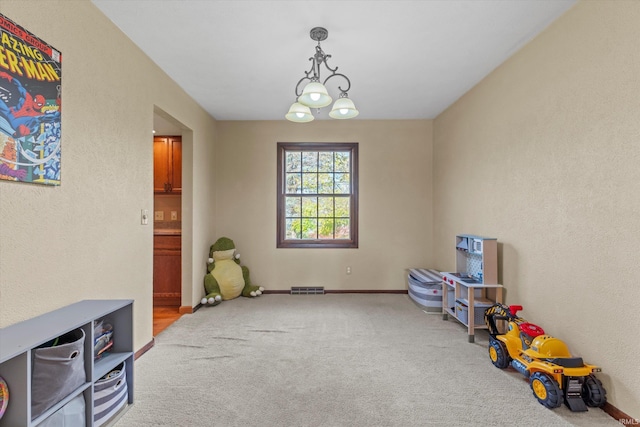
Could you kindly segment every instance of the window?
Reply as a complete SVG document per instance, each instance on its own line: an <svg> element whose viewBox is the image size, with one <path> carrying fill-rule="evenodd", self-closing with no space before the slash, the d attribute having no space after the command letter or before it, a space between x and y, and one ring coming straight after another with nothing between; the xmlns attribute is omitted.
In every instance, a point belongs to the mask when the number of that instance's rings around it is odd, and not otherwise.
<svg viewBox="0 0 640 427"><path fill-rule="evenodd" d="M358 143L277 143L278 161L277 248L358 248Z"/></svg>

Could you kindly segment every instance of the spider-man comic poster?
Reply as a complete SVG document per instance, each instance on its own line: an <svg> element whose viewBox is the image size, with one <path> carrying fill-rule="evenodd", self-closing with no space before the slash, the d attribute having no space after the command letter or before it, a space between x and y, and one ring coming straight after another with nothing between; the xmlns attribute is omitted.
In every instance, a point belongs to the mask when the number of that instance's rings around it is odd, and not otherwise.
<svg viewBox="0 0 640 427"><path fill-rule="evenodd" d="M4 180L53 185L60 185L61 139L61 53L45 42L0 13L0 180Z"/></svg>

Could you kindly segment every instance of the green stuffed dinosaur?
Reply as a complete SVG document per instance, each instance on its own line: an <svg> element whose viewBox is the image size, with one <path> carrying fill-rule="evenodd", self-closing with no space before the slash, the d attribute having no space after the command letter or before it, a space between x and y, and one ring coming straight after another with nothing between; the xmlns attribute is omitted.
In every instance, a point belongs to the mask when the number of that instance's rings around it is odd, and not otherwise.
<svg viewBox="0 0 640 427"><path fill-rule="evenodd" d="M224 237L220 237L210 248L209 257L207 268L207 273L204 279L204 286L206 295L201 301L202 304L217 305L223 300L228 300L236 298L241 294L246 297L253 297L260 296L264 288L260 286L251 285L249 274L249 269L245 266L240 266L240 255L235 253L235 244L231 239Z"/></svg>

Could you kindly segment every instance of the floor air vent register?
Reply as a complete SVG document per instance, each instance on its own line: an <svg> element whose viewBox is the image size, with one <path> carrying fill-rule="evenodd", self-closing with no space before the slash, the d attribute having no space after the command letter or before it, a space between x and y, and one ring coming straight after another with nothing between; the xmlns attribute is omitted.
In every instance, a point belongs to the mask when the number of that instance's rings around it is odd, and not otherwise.
<svg viewBox="0 0 640 427"><path fill-rule="evenodd" d="M324 294L324 287L291 287L291 295L301 295L306 294L304 295L313 294Z"/></svg>

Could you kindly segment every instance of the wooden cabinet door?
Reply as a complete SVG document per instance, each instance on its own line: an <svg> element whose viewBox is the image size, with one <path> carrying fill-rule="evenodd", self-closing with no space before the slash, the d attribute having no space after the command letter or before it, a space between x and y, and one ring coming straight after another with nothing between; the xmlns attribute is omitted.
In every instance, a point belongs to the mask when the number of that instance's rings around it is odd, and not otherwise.
<svg viewBox="0 0 640 427"><path fill-rule="evenodd" d="M174 137L170 139L171 147L170 172L170 176L171 192L181 192L182 186L181 184L182 180L182 156L181 154L182 150L181 137Z"/></svg>
<svg viewBox="0 0 640 427"><path fill-rule="evenodd" d="M164 192L168 191L169 173L169 166L168 159L170 154L169 151L169 145L166 137L155 137L153 149L154 155L154 192Z"/></svg>
<svg viewBox="0 0 640 427"><path fill-rule="evenodd" d="M182 172L181 137L154 137L154 192L159 193L172 192L181 193Z"/></svg>
<svg viewBox="0 0 640 427"><path fill-rule="evenodd" d="M153 300L154 306L180 306L181 302L181 257L180 236L154 236L153 293Z"/></svg>

